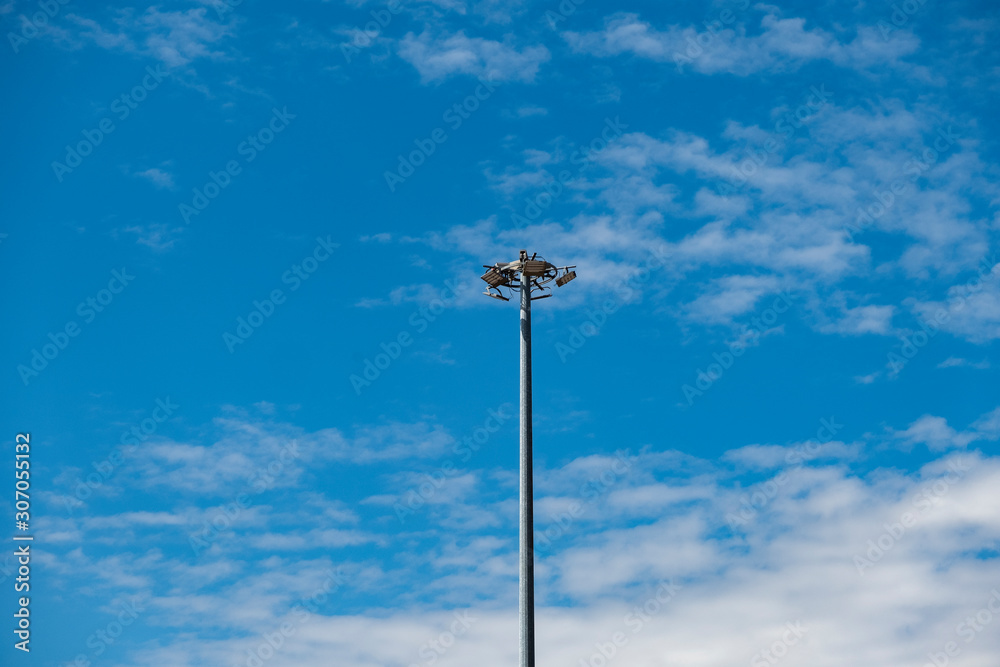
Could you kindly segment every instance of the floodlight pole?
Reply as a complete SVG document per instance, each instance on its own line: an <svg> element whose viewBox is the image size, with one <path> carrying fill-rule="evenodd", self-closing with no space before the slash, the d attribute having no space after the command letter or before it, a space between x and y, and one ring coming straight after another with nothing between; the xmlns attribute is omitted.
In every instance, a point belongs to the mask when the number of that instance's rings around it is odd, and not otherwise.
<svg viewBox="0 0 1000 667"><path fill-rule="evenodd" d="M523 276L521 285L520 322L520 524L519 532L520 544L519 569L519 621L520 667L534 667L535 662L534 647L534 586L533 563L533 495L532 472L532 396L531 373L531 277Z"/></svg>
<svg viewBox="0 0 1000 667"><path fill-rule="evenodd" d="M522 249L516 261L483 266L487 270L482 279L488 286L485 295L504 301L512 300L516 291L520 291L520 467L519 504L519 667L535 667L534 623L533 508L532 457L532 388L531 365L531 300L552 297L548 284L554 281L558 288L576 278L575 266L557 267L534 254L529 258L527 251ZM533 286L540 292L549 292L536 297L530 296ZM509 297L504 295L504 289L508 290Z"/></svg>

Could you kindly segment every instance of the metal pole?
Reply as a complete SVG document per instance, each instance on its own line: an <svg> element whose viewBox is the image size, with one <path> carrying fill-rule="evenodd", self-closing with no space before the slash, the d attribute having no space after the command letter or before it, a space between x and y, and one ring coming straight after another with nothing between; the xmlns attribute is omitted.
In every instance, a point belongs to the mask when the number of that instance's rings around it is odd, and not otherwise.
<svg viewBox="0 0 1000 667"><path fill-rule="evenodd" d="M520 667L534 667L534 601L533 552L532 427L531 374L531 327L530 323L531 277L522 275L520 321L521 336L520 341L520 526L519 531L520 545L519 568L519 619Z"/></svg>
<svg viewBox="0 0 1000 667"><path fill-rule="evenodd" d="M558 288L576 278L575 266L557 267L534 254L529 258L526 250L521 249L517 261L483 265L487 270L481 279L488 285L484 295L510 302L516 290L520 289L520 462L519 518L519 667L535 667L534 627L533 514L531 336L530 311L532 286L547 291L547 284L554 281ZM552 296L550 292L535 298ZM509 290L509 297L504 294L504 289Z"/></svg>

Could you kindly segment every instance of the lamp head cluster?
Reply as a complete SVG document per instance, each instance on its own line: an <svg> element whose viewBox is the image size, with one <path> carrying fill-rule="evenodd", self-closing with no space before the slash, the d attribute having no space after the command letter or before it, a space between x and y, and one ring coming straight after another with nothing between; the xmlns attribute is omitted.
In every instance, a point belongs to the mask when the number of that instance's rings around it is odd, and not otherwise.
<svg viewBox="0 0 1000 667"><path fill-rule="evenodd" d="M534 254L529 257L526 250L521 250L517 260L506 263L497 263L493 266L483 265L487 270L482 279L488 286L484 294L490 297L506 301L510 300L512 292L521 290L523 285L541 290L550 290L549 283L555 281L556 286L562 287L576 277L575 266L557 267ZM550 293L531 298L545 298L552 295Z"/></svg>

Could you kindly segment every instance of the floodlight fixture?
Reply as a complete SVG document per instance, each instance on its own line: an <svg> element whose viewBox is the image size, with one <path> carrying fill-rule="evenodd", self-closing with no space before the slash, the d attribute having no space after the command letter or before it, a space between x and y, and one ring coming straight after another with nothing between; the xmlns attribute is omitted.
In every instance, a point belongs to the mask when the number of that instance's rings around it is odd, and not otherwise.
<svg viewBox="0 0 1000 667"><path fill-rule="evenodd" d="M530 276L539 277L544 276L548 263L542 260L527 260L523 263L522 274Z"/></svg>
<svg viewBox="0 0 1000 667"><path fill-rule="evenodd" d="M495 267L487 267L490 269L480 278L488 284L490 288L495 288L501 285L505 285L510 281L510 277Z"/></svg>
<svg viewBox="0 0 1000 667"><path fill-rule="evenodd" d="M548 285L554 281L557 286L562 286L576 277L575 266L558 267L533 253L529 258L527 251L521 250L518 259L505 263L498 262L493 265L482 265L487 271L480 277L488 286L487 295L493 296L492 291L502 292L502 288L508 290L507 301L517 291L521 291L526 284L530 293L534 289L543 290L548 289Z"/></svg>
<svg viewBox="0 0 1000 667"><path fill-rule="evenodd" d="M531 324L530 319L531 301L553 296L549 284L554 281L560 287L576 278L575 266L558 267L533 254L529 258L526 250L521 250L518 259L504 264L484 265L488 272L481 277L489 285L485 295L502 300L510 300L501 290L506 289L511 297L515 291L520 292L520 479L519 502L519 667L534 667L534 614L532 448ZM531 297L532 289L548 292Z"/></svg>
<svg viewBox="0 0 1000 667"><path fill-rule="evenodd" d="M556 279L556 285L559 287L563 286L569 282L576 278L576 271L567 271Z"/></svg>

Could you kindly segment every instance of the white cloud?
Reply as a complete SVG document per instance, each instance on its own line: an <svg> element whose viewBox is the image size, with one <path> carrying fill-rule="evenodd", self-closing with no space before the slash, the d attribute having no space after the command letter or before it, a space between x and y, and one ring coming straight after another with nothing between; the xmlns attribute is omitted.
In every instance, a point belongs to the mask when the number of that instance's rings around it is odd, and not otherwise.
<svg viewBox="0 0 1000 667"><path fill-rule="evenodd" d="M844 335L856 335L871 334L888 335L893 332L892 323L892 318L895 312L895 307L890 305L867 305L842 309L840 316L836 321L822 326L820 330L826 333L836 333Z"/></svg>
<svg viewBox="0 0 1000 667"><path fill-rule="evenodd" d="M689 317L696 321L711 323L727 323L752 311L763 297L777 293L781 288L779 279L772 276L734 275L715 279L707 291L685 307Z"/></svg>
<svg viewBox="0 0 1000 667"><path fill-rule="evenodd" d="M120 231L136 236L136 244L145 246L155 251L160 252L172 249L180 236L184 231L182 227L175 227L162 223L150 223L125 226Z"/></svg>
<svg viewBox="0 0 1000 667"><path fill-rule="evenodd" d="M408 33L400 42L398 50L400 56L416 68L424 82L437 82L456 74L463 74L488 80L534 82L540 65L550 59L549 51L543 46L527 46L520 51L507 41L503 42L474 37L467 37L463 31L444 37L433 37L428 30L419 35Z"/></svg>
<svg viewBox="0 0 1000 667"><path fill-rule="evenodd" d="M987 665L1000 649L1000 637L987 622L983 632L959 633L965 619L987 605L1000 578L998 559L980 552L1000 538L1000 523L990 501L1000 480L1000 460L977 453L944 456L914 471L853 469L865 465L859 448L828 442L827 453L746 487L734 481L731 465L772 465L798 445L774 448L746 447L728 453L725 468L673 452L646 451L628 458L632 465L577 519L550 520L540 508L536 529L559 528L537 561L537 650L540 663L585 664L619 631L627 641L617 648L617 659L641 666L662 664L663 657L712 667L746 663L779 640L790 622L803 633L781 664L831 666L862 662L897 667L916 664L951 641L961 641L964 662ZM310 557L294 549L339 549L373 537L334 527L295 528L303 509L289 497L271 531L246 531L227 553L193 564L156 551L94 558L78 547L50 559L53 578L87 577L90 594L108 601L137 592L146 596L143 622L161 628L157 642L144 644L128 657L135 664L225 665L244 658L285 622L294 627L268 661L275 665L326 665L334 652L341 666L420 663L422 649L431 651L438 665L507 665L516 647L516 551L508 524L444 529L425 535L427 548L413 549L414 532L382 531L380 553L407 548L402 571L389 571L370 564L348 563L320 606L304 616L291 610L324 588L337 567L333 559ZM592 479L613 466L615 456L586 456L540 474L540 501L551 497L545 488L573 497L578 480ZM396 602L341 611L348 596L388 595ZM909 435L957 440L953 429L924 420L930 427L908 428ZM119 522L156 525L159 515L134 512L106 523L107 531ZM483 475L472 503L490 506L492 496L483 495L496 482ZM457 500L436 504L440 511L460 516L465 507ZM749 496L757 491L749 518L731 524ZM510 521L516 517L516 505L504 498L499 509ZM995 427L1000 408L977 421L982 429ZM230 631L192 633L193 627ZM516 494L516 482L504 494Z"/></svg>
<svg viewBox="0 0 1000 667"><path fill-rule="evenodd" d="M537 169L521 170L514 168L508 168L503 173L497 174L488 168L484 171L492 189L509 197L528 190L539 190L552 180L543 169Z"/></svg>
<svg viewBox="0 0 1000 667"><path fill-rule="evenodd" d="M800 463L804 460L822 460L835 459L850 460L859 456L859 448L855 445L848 445L842 441L811 441L784 446L774 445L749 445L736 449L730 450L723 455L722 460L730 462L739 467L751 470L770 470L789 466L793 463Z"/></svg>
<svg viewBox="0 0 1000 667"><path fill-rule="evenodd" d="M173 174L158 168L153 167L134 174L136 176L147 180L159 189L173 189L175 185Z"/></svg>
<svg viewBox="0 0 1000 667"><path fill-rule="evenodd" d="M231 28L209 18L206 10L192 9L185 11L162 12L152 6L135 22L135 28L145 33L144 46L149 53L169 66L181 66L200 58L219 59L226 57L224 52L212 46L231 34Z"/></svg>
<svg viewBox="0 0 1000 667"><path fill-rule="evenodd" d="M809 306L803 312L816 330L836 335L894 334L899 311L874 285L885 277L902 274L917 293L968 271L983 254L994 223L972 212L970 197L995 198L995 188L982 178L977 144L943 120L941 111L888 98L860 106L835 104L843 92L824 89L830 99L816 104L818 87L811 86L777 105L757 125L729 122L717 140L670 128L657 136L628 130L589 160L585 171L568 162L574 147L556 139L540 149L523 150L515 164L484 170L489 182L511 211L472 225L463 224L422 239L437 248L488 258L506 247L559 247L570 262L587 267L571 294L552 307L575 306L577 295L602 287L587 275L597 270L608 280L621 279L651 246L661 245L670 254L669 273L660 285L681 284L705 273L713 277L697 289L703 294L682 311L693 320L718 323L739 313L768 289L789 288ZM971 297L977 307L954 313L944 330L984 329L975 340L993 337L995 290L992 283ZM551 218L549 205L526 226L515 223L514 213L524 217L526 200L549 198L555 173L570 167L572 177L553 198L578 213ZM856 229L860 211L872 208L877 192L888 192L892 182L897 193L882 215ZM849 299L842 292L846 280L868 282L870 295ZM790 105L814 103L800 128L788 123ZM889 253L880 252L874 265L871 243L880 242L882 233L894 238ZM913 299L907 307L919 313L940 304ZM913 160L935 145L934 160L924 159L915 176ZM747 154L763 155L754 162Z"/></svg>
<svg viewBox="0 0 1000 667"><path fill-rule="evenodd" d="M1000 408L998 408L982 416L971 425L971 429L977 434L978 438L988 440L997 440L1000 436Z"/></svg>
<svg viewBox="0 0 1000 667"><path fill-rule="evenodd" d="M522 16L528 8L530 4L529 0L481 0L473 5L473 10L475 13L483 16L487 23L509 24L518 16Z"/></svg>
<svg viewBox="0 0 1000 667"><path fill-rule="evenodd" d="M939 363L936 367L940 369L946 368L963 367L967 367L979 370L982 370L990 368L990 363L987 358L977 362L973 362L967 359L951 356Z"/></svg>
<svg viewBox="0 0 1000 667"><path fill-rule="evenodd" d="M110 50L122 51L156 59L169 67L185 66L199 59L224 59L229 56L218 45L233 33L232 23L223 23L210 16L208 8L196 8L180 11L163 11L154 6L137 15L132 8L118 10L111 21L114 27L106 28L96 20L75 14L67 14L66 18L75 26L74 30L59 29L53 33L56 38L77 46L89 43Z"/></svg>
<svg viewBox="0 0 1000 667"><path fill-rule="evenodd" d="M517 108L514 113L519 118L524 118L536 116L543 116L548 115L548 109L544 107L525 105Z"/></svg>
<svg viewBox="0 0 1000 667"><path fill-rule="evenodd" d="M965 447L976 438L972 433L959 433L949 426L947 420L943 417L936 417L932 415L924 415L911 424L905 431L898 431L893 435L905 445L924 444L932 451L940 452L955 447Z"/></svg>
<svg viewBox="0 0 1000 667"><path fill-rule="evenodd" d="M437 426L423 422L408 424L393 422L356 428L350 437L333 428L309 432L287 423L255 420L242 413L216 419L214 441L208 445L173 441L168 439L152 439L127 458L125 464L126 474L133 475L149 488L192 491L213 496L233 495L239 492L258 492L263 479L268 479L267 488L285 488L297 486L300 478L311 466L332 461L362 465L393 460L432 458L442 455L453 443L451 436ZM270 468L270 475L263 475Z"/></svg>
<svg viewBox="0 0 1000 667"><path fill-rule="evenodd" d="M978 275L961 284L955 285L948 289L948 297L946 301L925 301L912 299L906 302L920 318L926 322L933 322L942 329L975 343L985 343L1000 338L1000 263L994 263L995 256L985 265L981 266Z"/></svg>
<svg viewBox="0 0 1000 667"><path fill-rule="evenodd" d="M638 14L620 13L605 18L604 30L589 32L564 32L563 37L574 51L604 57L628 53L654 61L674 63L681 72L689 68L708 74L723 72L744 76L763 71L780 71L795 69L810 61L825 60L841 66L861 69L899 65L901 58L917 50L920 42L911 34L899 31L886 40L874 28L862 27L850 42L843 42L830 33L818 28L806 29L803 18L781 18L773 13L766 14L760 21L761 34L747 36L745 26L727 27L720 25L712 30L701 30L691 27L670 26L663 32L640 18Z"/></svg>

